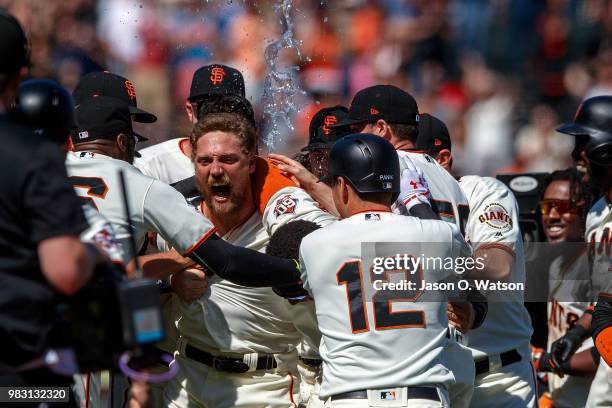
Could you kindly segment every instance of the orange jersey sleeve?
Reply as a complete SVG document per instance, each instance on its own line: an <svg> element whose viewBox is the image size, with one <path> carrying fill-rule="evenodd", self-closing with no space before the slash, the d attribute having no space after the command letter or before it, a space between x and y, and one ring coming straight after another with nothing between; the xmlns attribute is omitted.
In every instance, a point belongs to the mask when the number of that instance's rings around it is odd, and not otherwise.
<svg viewBox="0 0 612 408"><path fill-rule="evenodd" d="M256 169L252 177L254 195L257 202L256 204L261 215L263 215L267 204L274 195L283 188L298 186L289 177L285 175L267 159L262 157L256 156Z"/></svg>

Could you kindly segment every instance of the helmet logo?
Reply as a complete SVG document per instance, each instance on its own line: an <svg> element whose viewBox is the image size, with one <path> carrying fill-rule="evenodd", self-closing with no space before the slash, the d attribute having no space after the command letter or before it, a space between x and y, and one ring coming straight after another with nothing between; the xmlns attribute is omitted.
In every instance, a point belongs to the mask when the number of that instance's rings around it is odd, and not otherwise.
<svg viewBox="0 0 612 408"><path fill-rule="evenodd" d="M213 69L212 67L210 79L212 83L212 84L217 85L223 82L224 78L226 74L225 70L221 67L214 67Z"/></svg>
<svg viewBox="0 0 612 408"><path fill-rule="evenodd" d="M334 115L329 115L324 118L322 130L324 135L327 136L330 134L331 130L329 127L330 126L337 123L337 119Z"/></svg>
<svg viewBox="0 0 612 408"><path fill-rule="evenodd" d="M135 89L132 83L128 80L126 80L125 83L127 93L130 99L134 99L136 98L136 94Z"/></svg>
<svg viewBox="0 0 612 408"><path fill-rule="evenodd" d="M438 138L435 138L434 141L434 146L438 146L442 145L442 141Z"/></svg>
<svg viewBox="0 0 612 408"><path fill-rule="evenodd" d="M374 108L370 108L370 114L372 115L376 115L380 113L379 110L378 110Z"/></svg>

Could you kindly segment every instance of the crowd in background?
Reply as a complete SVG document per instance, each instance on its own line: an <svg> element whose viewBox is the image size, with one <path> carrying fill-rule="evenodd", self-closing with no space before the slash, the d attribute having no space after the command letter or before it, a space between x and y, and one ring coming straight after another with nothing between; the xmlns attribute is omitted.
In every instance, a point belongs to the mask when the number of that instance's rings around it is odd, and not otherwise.
<svg viewBox="0 0 612 408"><path fill-rule="evenodd" d="M554 131L556 124L570 119L583 98L612 92L612 0L294 0L292 14L297 39L302 40L301 59L292 51L282 55L284 65L297 65L300 84L308 95L295 102L301 107L294 120L296 127L274 150L292 154L305 144L310 116L321 107L339 103L347 105L357 90L380 82L398 85L415 96L421 111L431 113L445 121L452 134L456 173L490 175L501 172L546 171L567 167L573 140ZM244 73L248 97L262 117L261 98L266 71L264 48L280 35L281 25L272 0L0 0L23 24L32 40L32 76L54 77L71 91L83 73L104 69L126 76L135 84L139 106L158 115L158 123L138 129L155 143L190 132L183 110L193 72L201 65L216 62L236 67Z"/></svg>

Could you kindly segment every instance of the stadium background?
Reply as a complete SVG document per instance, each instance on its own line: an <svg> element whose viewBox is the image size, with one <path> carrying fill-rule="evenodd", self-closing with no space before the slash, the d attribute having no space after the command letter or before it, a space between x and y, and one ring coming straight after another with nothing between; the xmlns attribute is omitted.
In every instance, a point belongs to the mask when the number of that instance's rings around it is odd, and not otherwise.
<svg viewBox="0 0 612 408"><path fill-rule="evenodd" d="M284 64L298 64L300 84L309 94L297 102L301 108L295 119L296 131L276 147L276 151L293 154L306 143L307 126L312 113L322 106L348 102L357 90L376 83L393 83L414 94L422 111L436 115L448 123L454 143L453 150L457 173L489 175L502 171L548 171L568 166L573 140L554 131L556 124L570 119L583 98L605 93L612 94L612 2L604 0L453 0L331 0L323 1L293 0L296 36L303 41L301 62L292 51L283 54ZM128 77L135 84L139 106L157 114L159 122L137 128L154 142L186 134L189 130L183 110L193 71L205 63L220 62L236 67L245 75L247 94L261 116L260 100L266 68L263 48L280 34L280 23L270 1L215 0L0 0L0 4L17 16L28 32L32 42L32 76L55 78L71 91L81 75L104 68Z"/></svg>

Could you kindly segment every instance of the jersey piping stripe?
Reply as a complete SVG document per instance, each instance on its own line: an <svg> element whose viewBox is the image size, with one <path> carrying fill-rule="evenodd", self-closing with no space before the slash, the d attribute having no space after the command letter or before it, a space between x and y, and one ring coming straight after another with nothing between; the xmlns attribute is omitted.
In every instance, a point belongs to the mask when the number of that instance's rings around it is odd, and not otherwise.
<svg viewBox="0 0 612 408"><path fill-rule="evenodd" d="M288 373L289 379L290 377L289 394L290 402L291 402L294 408L297 408L297 406L294 400L293 395L294 380L292 372L291 371Z"/></svg>
<svg viewBox="0 0 612 408"><path fill-rule="evenodd" d="M417 194L416 194L411 197L407 198L403 203L403 205L405 205L409 203L411 201L419 196L427 196L428 194L428 192L422 192Z"/></svg>
<svg viewBox="0 0 612 408"><path fill-rule="evenodd" d="M90 372L87 372L86 378L85 391L85 396L84 407L87 408L89 407L89 403L90 381Z"/></svg>
<svg viewBox="0 0 612 408"><path fill-rule="evenodd" d="M513 258L514 259L516 259L516 255L513 249L511 248L507 245L499 243L488 243L481 245L476 249L481 249L496 248L501 249L505 251L510 254Z"/></svg>
<svg viewBox="0 0 612 408"><path fill-rule="evenodd" d="M539 396L538 389L538 383L535 368L532 362L530 362L531 371L532 377L534 384L534 394L535 408L539 408L539 403L538 394Z"/></svg>
<svg viewBox="0 0 612 408"><path fill-rule="evenodd" d="M188 257L211 236L215 233L216 233L216 228L212 226L210 230L209 230L188 249L181 255L184 257Z"/></svg>

